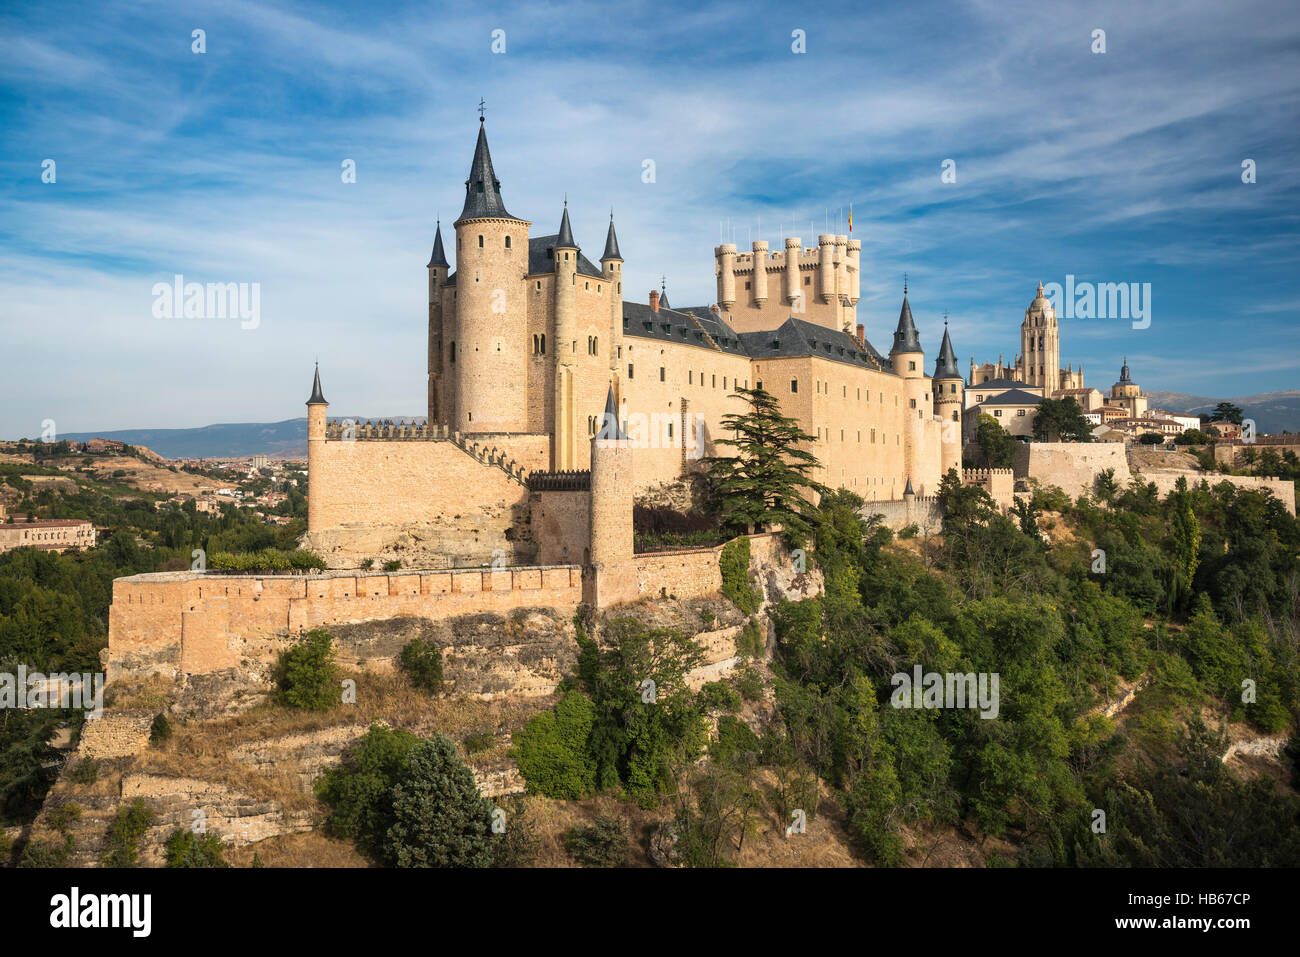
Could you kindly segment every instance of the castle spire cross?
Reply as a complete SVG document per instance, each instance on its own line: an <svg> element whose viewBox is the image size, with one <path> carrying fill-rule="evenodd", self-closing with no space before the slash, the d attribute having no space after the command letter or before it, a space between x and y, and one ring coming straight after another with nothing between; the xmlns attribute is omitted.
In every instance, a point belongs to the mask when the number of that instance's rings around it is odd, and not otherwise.
<svg viewBox="0 0 1300 957"><path fill-rule="evenodd" d="M480 113L480 123L484 122L485 118L485 100L481 98L478 106L478 110Z"/></svg>

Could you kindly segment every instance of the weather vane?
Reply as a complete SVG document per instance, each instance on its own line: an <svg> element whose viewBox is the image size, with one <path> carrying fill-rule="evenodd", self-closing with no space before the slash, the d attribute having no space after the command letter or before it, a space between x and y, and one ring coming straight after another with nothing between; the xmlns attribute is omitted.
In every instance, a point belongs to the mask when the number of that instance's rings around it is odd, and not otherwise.
<svg viewBox="0 0 1300 957"><path fill-rule="evenodd" d="M485 100L481 98L478 108L480 115L481 123L484 119L485 109Z"/></svg>

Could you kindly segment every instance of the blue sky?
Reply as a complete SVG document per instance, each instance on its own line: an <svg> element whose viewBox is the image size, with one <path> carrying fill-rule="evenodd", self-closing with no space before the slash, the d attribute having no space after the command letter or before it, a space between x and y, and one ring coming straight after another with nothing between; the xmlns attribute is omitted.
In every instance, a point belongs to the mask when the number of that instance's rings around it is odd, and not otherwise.
<svg viewBox="0 0 1300 957"><path fill-rule="evenodd" d="M926 355L934 359L947 309L960 365L1017 352L1019 324L1037 281L1150 282L1153 320L1145 330L1119 319L1064 320L1062 360L1084 365L1088 384L1109 388L1125 355L1142 386L1224 397L1300 387L1300 168L1300 17L1292 3L996 3L626 5L525 3L441 9L429 4L154 3L9 5L0 16L0 338L4 351L0 436L37 435L48 418L63 432L286 419L303 414L315 358L334 413L419 414L425 407L425 269L437 214L447 225L460 212L482 96L493 157L507 207L541 234L555 232L566 193L577 240L597 257L612 205L625 262L625 296L640 299L666 274L670 299L681 306L715 299L712 250L727 219L738 243L810 233L851 203L864 266L858 318L877 347L888 347L905 271ZM152 286L179 273L191 281L260 283L261 324L154 318ZM956 160L957 182L940 182L943 160ZM1241 162L1254 159L1258 182L1243 184ZM1106 53L1091 53L1093 30L1105 29ZM192 30L206 31L206 53L192 53ZM56 160L56 183L42 183L43 160ZM356 161L356 183L341 182L343 160ZM793 30L805 31L807 53L792 53ZM505 30L505 53L491 52L493 30ZM642 183L643 160L655 160L655 182Z"/></svg>

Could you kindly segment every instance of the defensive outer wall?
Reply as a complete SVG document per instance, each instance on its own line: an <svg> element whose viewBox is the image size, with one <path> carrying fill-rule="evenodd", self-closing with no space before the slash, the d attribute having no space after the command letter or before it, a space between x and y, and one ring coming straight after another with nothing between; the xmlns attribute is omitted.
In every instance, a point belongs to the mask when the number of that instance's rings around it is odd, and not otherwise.
<svg viewBox="0 0 1300 957"><path fill-rule="evenodd" d="M341 571L281 576L233 576L194 572L151 573L115 580L109 622L108 681L125 676L202 674L253 664L266 665L301 634L312 629L402 618L443 619L486 612L507 614L518 609L544 608L567 614L597 595L601 566L553 565L380 573ZM633 556L618 565L619 595L628 602L646 598L698 598L716 594L721 586L720 546ZM770 533L750 536L752 565L773 565L789 559L779 538Z"/></svg>

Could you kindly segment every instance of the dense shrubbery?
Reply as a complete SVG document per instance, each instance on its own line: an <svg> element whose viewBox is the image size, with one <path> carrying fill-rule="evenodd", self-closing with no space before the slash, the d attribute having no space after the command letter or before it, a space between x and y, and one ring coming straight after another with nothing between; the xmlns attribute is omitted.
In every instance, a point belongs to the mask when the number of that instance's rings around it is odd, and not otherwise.
<svg viewBox="0 0 1300 957"><path fill-rule="evenodd" d="M1267 495L1228 487L1180 487L1163 501L1139 476L1126 490L1099 480L1098 499L1072 502L1057 489L1038 489L1014 520L1001 514L980 488L962 486L951 474L940 488L946 512L943 542L931 544L925 559L881 547L885 539L858 517L853 498L823 500L814 553L827 579L825 596L773 608L777 702L793 754L842 791L849 825L878 864L905 863L902 827L964 820L985 835L1016 833L1021 863L1170 865L1300 862L1294 835L1299 803L1235 781L1216 758L1223 750L1205 737L1180 745L1181 714L1214 700L1228 716L1271 734L1294 725L1300 700L1296 605L1300 524ZM992 721L969 709L912 710L890 707L891 676L920 665L925 672L1000 674L1000 712ZM1105 717L1084 715L1122 680L1135 681L1150 679L1121 735ZM1089 812L1105 806L1136 825L1101 841L1089 831ZM1037 534L1041 511L1061 512L1070 535L1052 546ZM1253 810L1249 825L1228 810L1235 801ZM1193 830L1207 841L1189 854L1186 834ZM1185 775L1169 767L1190 762L1206 770ZM1254 681L1255 700L1242 703L1244 679ZM1204 786L1215 789L1211 801L1197 795ZM1099 567L1093 546L1105 552Z"/></svg>
<svg viewBox="0 0 1300 957"><path fill-rule="evenodd" d="M240 554L216 553L207 556L207 566L209 571L224 573L279 573L299 571L324 570L328 564L319 555L304 549L289 551L267 549L256 552Z"/></svg>
<svg viewBox="0 0 1300 957"><path fill-rule="evenodd" d="M340 687L337 668L335 664L332 638L327 631L316 629L306 633L298 643L281 654L275 672L279 701L286 706L308 710L325 710L340 702Z"/></svg>
<svg viewBox="0 0 1300 957"><path fill-rule="evenodd" d="M515 738L514 755L531 790L553 797L572 798L620 786L647 806L657 803L659 795L671 787L673 762L698 754L703 745L703 705L685 684L685 674L704 660L701 646L674 630L649 628L634 619L622 618L608 622L603 649L580 631L577 674L564 682L565 696L555 708L534 718Z"/></svg>
<svg viewBox="0 0 1300 957"><path fill-rule="evenodd" d="M749 578L751 551L749 538L742 536L728 543L721 549L719 561L722 581L722 592L738 609L746 614L752 614L757 609L761 596L753 586Z"/></svg>
<svg viewBox="0 0 1300 957"><path fill-rule="evenodd" d="M108 831L105 852L102 862L105 867L129 868L137 866L139 842L155 819L155 813L143 803L143 799L138 798L130 804L119 807Z"/></svg>
<svg viewBox="0 0 1300 957"><path fill-rule="evenodd" d="M212 832L197 834L188 829L176 828L165 841L166 866L170 868L225 868L230 866L223 858L223 845L219 836Z"/></svg>
<svg viewBox="0 0 1300 957"><path fill-rule="evenodd" d="M333 834L354 840L362 851L393 867L475 867L524 865L536 854L537 841L526 818L518 815L507 820L504 832L493 833L493 803L481 797L470 770L459 760L454 743L440 734L423 740L405 731L375 724L336 768L327 771L314 783L316 793L332 808L325 827Z"/></svg>
<svg viewBox="0 0 1300 957"><path fill-rule="evenodd" d="M599 814L591 825L572 828L565 837L565 848L573 858L588 867L620 867L626 865L628 846L629 828L625 818Z"/></svg>
<svg viewBox="0 0 1300 957"><path fill-rule="evenodd" d="M431 639L416 638L403 647L399 660L400 666L415 686L432 694L440 693L443 685L443 661L440 647Z"/></svg>

